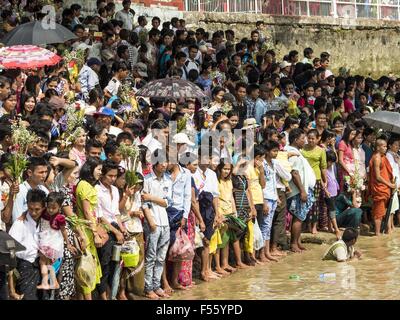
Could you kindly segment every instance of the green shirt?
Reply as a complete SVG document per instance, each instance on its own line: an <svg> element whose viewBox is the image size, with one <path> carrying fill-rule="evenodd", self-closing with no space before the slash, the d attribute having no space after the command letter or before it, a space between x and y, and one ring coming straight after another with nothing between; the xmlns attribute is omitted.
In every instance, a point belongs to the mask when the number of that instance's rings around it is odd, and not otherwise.
<svg viewBox="0 0 400 320"><path fill-rule="evenodd" d="M314 171L316 177L316 181L321 180L321 170L327 169L326 152L325 150L320 147L316 146L315 148L311 150L307 150L306 148L301 151L303 156L307 159L310 165Z"/></svg>

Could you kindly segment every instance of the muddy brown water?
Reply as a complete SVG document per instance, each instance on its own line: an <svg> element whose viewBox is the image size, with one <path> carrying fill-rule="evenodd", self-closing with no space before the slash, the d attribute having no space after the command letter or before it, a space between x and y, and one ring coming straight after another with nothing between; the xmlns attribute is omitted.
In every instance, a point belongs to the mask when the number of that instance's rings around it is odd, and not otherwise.
<svg viewBox="0 0 400 320"><path fill-rule="evenodd" d="M341 263L331 261L322 261L321 258L328 248L329 244L306 244L308 250L300 254L290 254L279 262L258 266L244 270L240 270L228 277L207 283L194 279L199 284L189 291L175 293L172 299L196 300L201 299L209 300L218 299L260 299L264 300L281 299L381 299L399 299L400 291L400 229L396 229L393 235L379 237L360 237L356 245L356 249L362 251L362 259L353 261ZM328 274L324 279L320 278L321 274Z"/></svg>

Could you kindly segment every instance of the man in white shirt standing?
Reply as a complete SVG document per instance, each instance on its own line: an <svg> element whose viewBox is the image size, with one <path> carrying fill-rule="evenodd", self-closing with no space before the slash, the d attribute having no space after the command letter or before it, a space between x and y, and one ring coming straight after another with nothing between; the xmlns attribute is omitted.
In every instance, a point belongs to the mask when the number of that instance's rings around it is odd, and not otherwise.
<svg viewBox="0 0 400 320"><path fill-rule="evenodd" d="M102 64L100 60L96 58L90 58L82 68L78 76L78 80L81 87L81 91L83 95L85 100L88 100L89 96L89 92L93 89L97 87L101 90L99 84L98 72L100 71L101 64Z"/></svg>
<svg viewBox="0 0 400 320"><path fill-rule="evenodd" d="M20 276L17 281L16 287L18 293L22 295L24 300L38 300L37 291L37 286L40 282L41 279L38 261L38 241L37 234L41 228L38 224L45 209L46 193L41 190L36 189L34 190L30 190L27 195L27 206L28 210L14 222L9 232L10 236L23 245L27 249L16 253L17 259L17 269Z"/></svg>
<svg viewBox="0 0 400 320"><path fill-rule="evenodd" d="M291 191L287 196L287 206L289 211L293 217L291 232L291 250L294 252L300 252L306 249L301 244L301 232L302 222L306 220L308 212L311 208L315 200L313 195L313 191L316 181L314 172L306 159L301 155L300 151L304 146L306 137L304 131L298 128L292 130L289 135L289 140L290 146L285 146L285 151L291 152L294 154L298 153L298 156L293 156L289 158L289 162L292 166L292 172L291 170L292 179L289 184Z"/></svg>
<svg viewBox="0 0 400 320"><path fill-rule="evenodd" d="M102 247L97 250L102 271L102 276L100 282L97 286L98 292L102 300L108 300L107 293L107 287L111 288L116 264L111 261L113 247L116 243L121 244L125 241L123 235L126 231L120 219L119 204L119 200L120 198L118 189L114 185L118 172L118 165L111 160L107 160L103 163L102 170L102 175L99 184L94 187L97 191L98 201L96 212L96 216L100 218L102 222L108 226L109 232L108 231L109 239Z"/></svg>
<svg viewBox="0 0 400 320"><path fill-rule="evenodd" d="M166 209L172 202L172 184L171 179L167 177L165 173L168 165L167 159L164 151L158 148L152 155L153 172L145 177L142 199L145 218L144 229L146 247L145 266L145 294L148 299L158 299L161 297L170 297L161 287L161 279L170 240L170 232L168 216Z"/></svg>
<svg viewBox="0 0 400 320"><path fill-rule="evenodd" d="M40 157L30 157L27 172L28 179L22 183L19 187L19 191L16 197L13 205L12 214L12 221L14 222L28 209L27 202L27 195L29 190L34 189L39 189L45 192L46 196L48 194L48 190L44 185L48 172L48 164L44 158Z"/></svg>
<svg viewBox="0 0 400 320"><path fill-rule="evenodd" d="M133 30L134 22L134 13L131 12L130 8L131 4L131 0L123 0L122 4L123 8L122 10L118 11L115 15L115 19L123 22L123 29L128 29L126 30L132 31Z"/></svg>
<svg viewBox="0 0 400 320"><path fill-rule="evenodd" d="M176 147L169 145L169 162L167 176L172 180L172 202L167 210L170 228L170 245L171 247L176 239L176 233L179 227L187 231L187 223L191 207L191 198L192 194L191 185L191 174L189 170L178 164L177 153ZM182 265L181 261L174 261L171 279L171 286L173 289L184 290L185 288L178 282L178 278ZM163 276L164 289L170 287L167 278L165 270Z"/></svg>

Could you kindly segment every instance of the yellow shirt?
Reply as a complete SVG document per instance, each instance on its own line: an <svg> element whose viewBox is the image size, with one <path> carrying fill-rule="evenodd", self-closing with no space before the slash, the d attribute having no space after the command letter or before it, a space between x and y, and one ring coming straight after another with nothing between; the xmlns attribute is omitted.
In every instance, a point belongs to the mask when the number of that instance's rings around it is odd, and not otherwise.
<svg viewBox="0 0 400 320"><path fill-rule="evenodd" d="M259 182L259 178L260 174L258 169L256 169L253 165L249 165L247 169L247 175L249 182L249 189L253 199L253 203L256 205L257 204L263 204L263 195L262 188Z"/></svg>
<svg viewBox="0 0 400 320"><path fill-rule="evenodd" d="M233 213L232 201L233 193L233 187L231 179L224 181L223 180L219 181L219 214L225 215L229 215Z"/></svg>
<svg viewBox="0 0 400 320"><path fill-rule="evenodd" d="M317 146L312 150L308 150L304 148L301 152L303 155L308 161L314 172L316 176L316 181L321 180L321 170L327 169L326 152L325 150L318 146Z"/></svg>

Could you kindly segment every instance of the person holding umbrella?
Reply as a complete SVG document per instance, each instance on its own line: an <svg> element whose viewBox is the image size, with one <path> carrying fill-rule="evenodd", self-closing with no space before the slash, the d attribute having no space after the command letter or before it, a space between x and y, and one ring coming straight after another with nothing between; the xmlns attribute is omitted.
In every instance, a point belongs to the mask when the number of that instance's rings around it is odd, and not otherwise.
<svg viewBox="0 0 400 320"><path fill-rule="evenodd" d="M382 219L385 217L392 194L392 190L396 188L394 181L392 168L389 161L386 157L387 143L384 139L378 138L376 142L376 150L370 162L370 169L369 190L373 200L372 213L375 225L375 236L381 236L381 229Z"/></svg>

